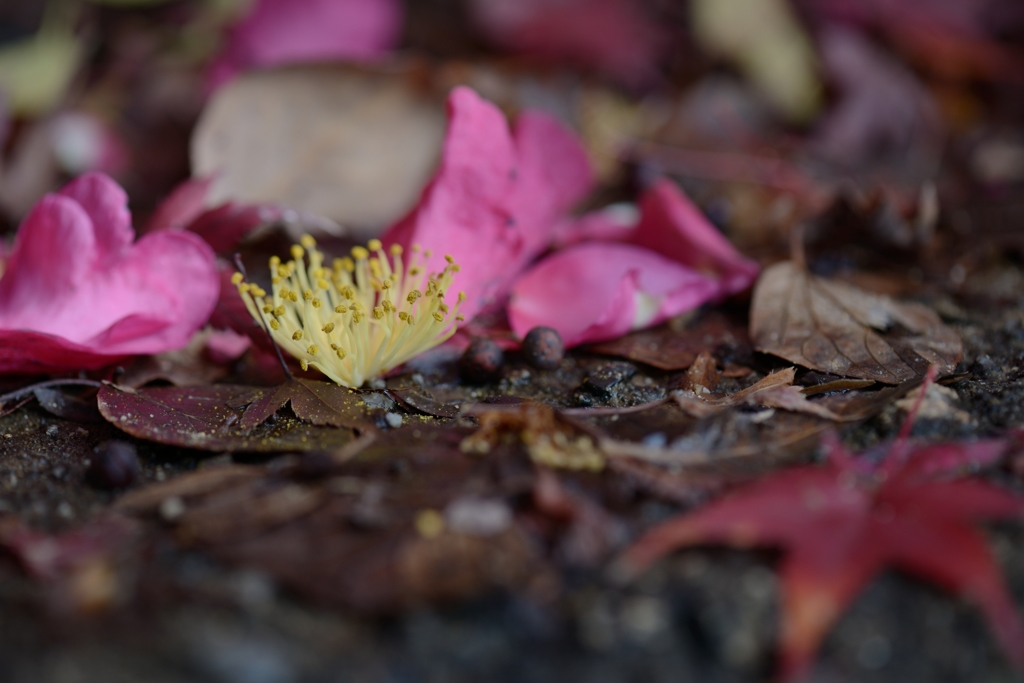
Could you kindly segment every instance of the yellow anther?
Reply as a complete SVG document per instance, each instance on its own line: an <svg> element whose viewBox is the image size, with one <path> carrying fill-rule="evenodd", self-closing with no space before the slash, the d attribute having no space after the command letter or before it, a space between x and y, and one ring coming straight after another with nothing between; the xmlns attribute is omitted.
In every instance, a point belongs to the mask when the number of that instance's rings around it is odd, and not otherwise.
<svg viewBox="0 0 1024 683"><path fill-rule="evenodd" d="M392 244L390 248L390 253L394 256L398 256L403 253L403 249L401 245L397 244Z"/></svg>
<svg viewBox="0 0 1024 683"><path fill-rule="evenodd" d="M253 296L258 297L262 297L266 296L266 291L257 285L252 284L250 290Z"/></svg>
<svg viewBox="0 0 1024 683"><path fill-rule="evenodd" d="M284 306L279 306L275 308L274 307L273 313L274 315L279 317L284 315L285 314L285 310Z"/></svg>
<svg viewBox="0 0 1024 683"><path fill-rule="evenodd" d="M279 266L281 262L280 257L275 255L270 257L269 262L270 269L273 270Z"/></svg>
<svg viewBox="0 0 1024 683"><path fill-rule="evenodd" d="M368 250L364 247L360 246L354 246L351 251L352 256L357 260L364 260L368 258L369 254Z"/></svg>
<svg viewBox="0 0 1024 683"><path fill-rule="evenodd" d="M457 298L459 303L466 301L467 297L466 293L464 291L460 291Z"/></svg>
<svg viewBox="0 0 1024 683"><path fill-rule="evenodd" d="M324 277L326 270L322 267L318 267L312 271L312 278L319 279Z"/></svg>
<svg viewBox="0 0 1024 683"><path fill-rule="evenodd" d="M317 280L317 287L325 291L329 290L330 286L329 282L325 279L321 278Z"/></svg>
<svg viewBox="0 0 1024 683"><path fill-rule="evenodd" d="M303 295L304 300L309 301L313 299L313 294L312 290L308 289L304 290Z"/></svg>
<svg viewBox="0 0 1024 683"><path fill-rule="evenodd" d="M399 319L405 321L410 317L408 313L404 311L402 311L398 313L398 315Z"/></svg>
<svg viewBox="0 0 1024 683"><path fill-rule="evenodd" d="M344 270L350 273L354 272L355 266L353 260L347 256L340 259L341 265Z"/></svg>
<svg viewBox="0 0 1024 683"><path fill-rule="evenodd" d="M340 289L340 294L345 298L351 301L355 299L355 290L352 286L346 285Z"/></svg>
<svg viewBox="0 0 1024 683"><path fill-rule="evenodd" d="M289 298L292 302L296 302L298 301L298 297L297 292L293 291L289 291L288 294L288 300Z"/></svg>
<svg viewBox="0 0 1024 683"><path fill-rule="evenodd" d="M444 318L443 314L438 311L437 311L432 314L432 317L438 322L443 322Z"/></svg>
<svg viewBox="0 0 1024 683"><path fill-rule="evenodd" d="M316 246L316 240L312 236L308 234L304 234L300 239L300 244L307 249L311 249Z"/></svg>
<svg viewBox="0 0 1024 683"><path fill-rule="evenodd" d="M338 344L334 343L331 343L330 345L331 349L336 351L340 348Z"/></svg>
<svg viewBox="0 0 1024 683"><path fill-rule="evenodd" d="M279 265L277 268L277 273L279 277L283 278L287 278L291 275L291 271L287 266L283 265Z"/></svg>
<svg viewBox="0 0 1024 683"><path fill-rule="evenodd" d="M307 361L303 359L300 359L300 366L303 371L307 371L309 366Z"/></svg>
<svg viewBox="0 0 1024 683"><path fill-rule="evenodd" d="M369 264L372 274L378 279L382 278L382 268L380 264L379 259L375 258L369 259Z"/></svg>
<svg viewBox="0 0 1024 683"><path fill-rule="evenodd" d="M367 245L369 250L375 252L382 249L382 242L378 239L374 238L369 241Z"/></svg>
<svg viewBox="0 0 1024 683"><path fill-rule="evenodd" d="M408 274L410 277L414 277L419 275L422 271L418 268L417 267L413 267L409 269Z"/></svg>
<svg viewBox="0 0 1024 683"><path fill-rule="evenodd" d="M272 314L274 309L270 304L264 306L262 309L263 312L267 314Z"/></svg>
<svg viewBox="0 0 1024 683"><path fill-rule="evenodd" d="M329 322L322 327L322 331L325 333L330 334L335 328L334 322L333 324Z"/></svg>
<svg viewBox="0 0 1024 683"><path fill-rule="evenodd" d="M383 318L385 312L382 306L375 306L372 311L372 315L374 319L379 320Z"/></svg>
<svg viewBox="0 0 1024 683"><path fill-rule="evenodd" d="M387 290L391 288L392 284L392 282L388 279L386 279L382 281L381 285L381 289L383 290Z"/></svg>
<svg viewBox="0 0 1024 683"><path fill-rule="evenodd" d="M383 300L381 305L387 313L392 313L397 310L393 304L390 300Z"/></svg>
<svg viewBox="0 0 1024 683"><path fill-rule="evenodd" d="M244 280L244 276L240 272L236 272L231 276L231 281L233 285L238 285Z"/></svg>
<svg viewBox="0 0 1024 683"><path fill-rule="evenodd" d="M296 341L300 341L303 337L303 331L301 330L296 330L292 335L292 339Z"/></svg>
<svg viewBox="0 0 1024 683"><path fill-rule="evenodd" d="M413 290L408 294L407 299L408 303L411 304L416 303L414 302L423 295L419 290Z"/></svg>
<svg viewBox="0 0 1024 683"><path fill-rule="evenodd" d="M454 264L455 262L454 258L449 254L446 254L444 257L447 263L450 264Z"/></svg>
<svg viewBox="0 0 1024 683"><path fill-rule="evenodd" d="M445 314L446 314L450 311L446 303L441 303L438 308L439 311Z"/></svg>
<svg viewBox="0 0 1024 683"><path fill-rule="evenodd" d="M271 329L276 331L276 330L280 329L280 324L276 319L272 319L269 321L269 325Z"/></svg>
<svg viewBox="0 0 1024 683"><path fill-rule="evenodd" d="M322 304L321 300L318 298L314 297L311 302L311 305L315 308L320 308Z"/></svg>
<svg viewBox="0 0 1024 683"><path fill-rule="evenodd" d="M348 311L348 307L343 305L339 305L334 308L335 312L341 314L341 313L345 313Z"/></svg>
<svg viewBox="0 0 1024 683"><path fill-rule="evenodd" d="M347 355L345 350L340 348L339 348L335 350L337 356L339 360L343 360L346 356Z"/></svg>
<svg viewBox="0 0 1024 683"><path fill-rule="evenodd" d="M297 261L302 259L305 252L303 248L299 245L292 245L290 252L293 258Z"/></svg>
<svg viewBox="0 0 1024 683"><path fill-rule="evenodd" d="M275 276L271 278L271 281L272 285L279 285L281 282L281 278Z"/></svg>
<svg viewBox="0 0 1024 683"><path fill-rule="evenodd" d="M311 355L316 355L318 351L318 347L314 344L310 345L307 349L307 353Z"/></svg>
<svg viewBox="0 0 1024 683"><path fill-rule="evenodd" d="M455 319L460 322L465 321L465 316L461 314L457 314Z"/></svg>
<svg viewBox="0 0 1024 683"><path fill-rule="evenodd" d="M243 282L238 285L238 291L243 294L249 292L251 288L250 283Z"/></svg>

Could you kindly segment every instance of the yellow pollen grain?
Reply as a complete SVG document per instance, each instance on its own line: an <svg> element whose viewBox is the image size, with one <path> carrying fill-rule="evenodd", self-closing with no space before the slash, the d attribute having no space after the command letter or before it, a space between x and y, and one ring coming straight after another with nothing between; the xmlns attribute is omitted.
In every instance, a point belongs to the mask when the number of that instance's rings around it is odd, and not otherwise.
<svg viewBox="0 0 1024 683"><path fill-rule="evenodd" d="M303 337L303 331L301 330L296 330L292 335L292 339L296 341L300 341Z"/></svg>
<svg viewBox="0 0 1024 683"><path fill-rule="evenodd" d="M367 246L369 250L375 252L382 249L382 242L378 239L372 239L368 242Z"/></svg>
<svg viewBox="0 0 1024 683"><path fill-rule="evenodd" d="M270 319L269 324L270 328L275 331L280 329L280 323L275 319Z"/></svg>
<svg viewBox="0 0 1024 683"><path fill-rule="evenodd" d="M293 258L297 261L303 258L304 254L304 249L299 245L292 245L290 252Z"/></svg>
<svg viewBox="0 0 1024 683"><path fill-rule="evenodd" d="M318 351L318 347L314 344L310 345L307 349L307 353L311 355L316 355Z"/></svg>
<svg viewBox="0 0 1024 683"><path fill-rule="evenodd" d="M297 292L293 291L289 291L288 293L288 297L292 302L296 302L298 301L298 297Z"/></svg>
<svg viewBox="0 0 1024 683"><path fill-rule="evenodd" d="M321 328L324 333L329 334L335 329L335 324L330 322L326 324Z"/></svg>

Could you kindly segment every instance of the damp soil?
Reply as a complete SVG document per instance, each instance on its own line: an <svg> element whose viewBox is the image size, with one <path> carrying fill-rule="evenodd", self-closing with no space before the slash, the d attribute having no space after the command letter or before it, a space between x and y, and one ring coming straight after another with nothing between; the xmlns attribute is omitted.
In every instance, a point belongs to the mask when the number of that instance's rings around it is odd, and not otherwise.
<svg viewBox="0 0 1024 683"><path fill-rule="evenodd" d="M158 538L146 546L132 598L100 615L70 615L49 602L44 589L6 557L0 561L0 679L14 683L118 681L242 683L391 682L756 681L772 679L778 619L778 584L772 552L697 548L678 552L626 587L607 582L601 566L559 566L559 589L542 600L525 590L491 590L469 600L409 605L381 616L316 602L260 571ZM872 581L828 635L811 674L811 681L1024 681L1012 668L993 641L979 612L966 602L891 571ZM468 387L459 381L454 359L438 357L387 383L393 393L380 398L379 428L389 436L374 457L395 469L416 456L439 429L466 430L465 418L452 417L443 407L467 401L537 400L568 408L636 405L664 397L682 374L585 351L573 351L556 372L539 371L512 357L500 381ZM267 457L198 452L135 441L105 422L72 422L29 404L0 419L0 512L16 514L35 527L57 533L103 513L122 493L97 490L84 482L95 449L110 438L134 442L143 466L136 488L193 470L238 462L263 462ZM964 377L952 384L960 413L919 420L914 434L933 440L981 437L1024 426L1024 312L1019 305L990 308L938 307L965 339ZM1024 609L1024 524L1006 523L987 527L995 555L1019 608ZM694 427L664 411L603 419L602 427L630 439L669 439ZM894 436L905 414L892 405L843 434L849 445L860 449ZM679 503L653 497L626 495L630 532L681 509ZM754 381L772 368L770 359L749 357L753 372L745 378L724 380L737 387ZM992 474L1010 487L1021 487L1010 467Z"/></svg>

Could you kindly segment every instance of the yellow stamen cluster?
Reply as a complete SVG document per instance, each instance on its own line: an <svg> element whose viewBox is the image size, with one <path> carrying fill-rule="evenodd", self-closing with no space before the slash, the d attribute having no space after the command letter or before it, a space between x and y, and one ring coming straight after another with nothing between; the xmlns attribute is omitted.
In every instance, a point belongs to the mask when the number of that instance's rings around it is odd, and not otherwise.
<svg viewBox="0 0 1024 683"><path fill-rule="evenodd" d="M404 267L401 246L392 245L389 258L379 240L371 240L366 247L353 247L352 256L334 260L330 267L324 267L324 255L315 248L315 240L307 235L291 249L292 259L283 263L277 256L270 259L272 294L245 280L240 272L232 277L250 313L268 329L277 344L297 359L303 368L314 367L338 384L355 388L450 338L463 318L457 311L465 295L460 293L452 312L443 300L459 267L450 257L442 273L425 273L424 262L430 256L415 246L409 268Z"/></svg>

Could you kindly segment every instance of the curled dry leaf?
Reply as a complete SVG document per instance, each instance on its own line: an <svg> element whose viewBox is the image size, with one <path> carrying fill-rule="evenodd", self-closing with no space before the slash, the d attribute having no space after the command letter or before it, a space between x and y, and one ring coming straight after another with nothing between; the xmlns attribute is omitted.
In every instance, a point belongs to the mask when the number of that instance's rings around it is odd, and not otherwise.
<svg viewBox="0 0 1024 683"><path fill-rule="evenodd" d="M921 304L895 301L889 297L866 292L847 284L814 276L793 262L783 262L766 269L755 287L750 316L750 331L755 348L809 368L841 376L869 379L886 384L897 384L923 375L929 365L937 365L940 375L952 372L963 356L962 342L956 332L944 324L933 310Z"/></svg>
<svg viewBox="0 0 1024 683"><path fill-rule="evenodd" d="M411 207L437 161L445 126L441 103L415 91L411 74L328 65L306 65L245 74L217 92L208 105L193 135L191 152L194 176L216 176L206 204L214 206L231 200L250 204L278 204L324 216L369 236Z"/></svg>
<svg viewBox="0 0 1024 683"><path fill-rule="evenodd" d="M98 395L99 410L105 419L132 436L168 445L204 450L238 452L326 451L342 448L353 439L353 430L311 425L286 417L262 424L263 420L256 421L256 429L244 429L241 425L245 408L263 395L264 390L256 387L233 385L212 385L195 387L160 387L129 390L114 386L102 386Z"/></svg>
<svg viewBox="0 0 1024 683"><path fill-rule="evenodd" d="M810 401L800 387L793 385L796 369L792 367L783 370L775 371L756 383L731 395L720 397L708 397L694 390L672 392L672 397L683 410L695 417L705 417L725 408L740 405L757 405L812 415L837 422L861 420L860 414L844 415L835 412L821 403Z"/></svg>

